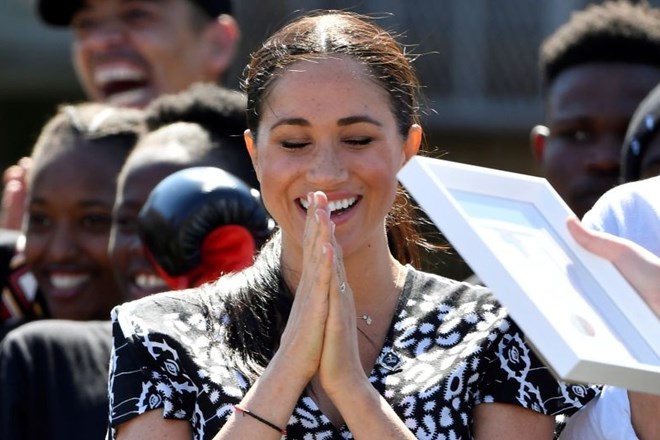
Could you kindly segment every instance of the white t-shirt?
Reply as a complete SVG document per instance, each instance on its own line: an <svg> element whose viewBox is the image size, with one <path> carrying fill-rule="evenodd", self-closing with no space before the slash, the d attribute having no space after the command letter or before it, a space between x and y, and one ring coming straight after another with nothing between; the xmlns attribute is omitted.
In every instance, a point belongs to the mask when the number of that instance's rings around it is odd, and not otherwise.
<svg viewBox="0 0 660 440"><path fill-rule="evenodd" d="M631 418L630 406L626 390L615 387L605 386L599 396L592 400L569 419L558 440L634 440L638 439L630 422Z"/></svg>
<svg viewBox="0 0 660 440"><path fill-rule="evenodd" d="M605 193L585 215L582 221L587 227L628 239L646 248L660 257L660 176L624 184L614 188Z"/></svg>
<svg viewBox="0 0 660 440"><path fill-rule="evenodd" d="M648 249L656 255L660 257L660 176L624 184L607 191L585 215L582 221L587 227L628 239ZM593 400L570 418L559 440L638 440L631 423L631 414L627 390L606 385L599 397Z"/></svg>

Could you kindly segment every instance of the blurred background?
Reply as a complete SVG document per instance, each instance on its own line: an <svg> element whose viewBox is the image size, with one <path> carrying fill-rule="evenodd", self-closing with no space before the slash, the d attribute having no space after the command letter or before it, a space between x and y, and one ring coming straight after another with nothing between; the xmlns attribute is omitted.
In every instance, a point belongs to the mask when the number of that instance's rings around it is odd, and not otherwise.
<svg viewBox="0 0 660 440"><path fill-rule="evenodd" d="M268 34L299 11L321 8L344 8L381 17L380 24L401 34L413 53L420 55L416 64L425 92L427 110L425 124L428 145L448 159L536 175L528 145L527 136L531 127L543 119L537 64L538 47L544 38L568 18L572 11L593 2L585 0L377 0L367 1L295 0L234 0L235 14L242 29L242 41L239 56L226 81L227 86L238 87L238 78L250 52ZM0 8L0 166L4 168L29 152L40 128L53 113L57 104L84 99L71 66L69 49L70 31L47 27L38 20L34 11L34 0L1 0Z"/></svg>
<svg viewBox="0 0 660 440"><path fill-rule="evenodd" d="M572 10L580 9L590 2L586 0L378 0L366 1L294 0L234 0L235 14L242 29L241 50L234 69L227 77L227 86L238 87L238 78L250 52L266 35L286 21L297 11L321 8L345 8L382 17L380 23L401 34L412 52L420 55L416 63L425 90L427 110L425 125L428 145L445 155L447 159L534 174L527 138L528 130L543 119L537 65L537 51L542 39L568 18ZM29 152L39 130L59 103L84 99L71 66L69 49L70 31L47 27L38 20L34 11L34 0L1 0L0 8L0 166L4 168Z"/></svg>
<svg viewBox="0 0 660 440"><path fill-rule="evenodd" d="M446 159L529 174L536 174L528 144L528 131L543 118L539 73L537 67L539 46L544 38L569 18L571 12L596 2L585 0L389 0L355 1L306 0L234 0L235 15L242 29L241 48L234 68L226 77L226 86L238 88L238 79L249 54L265 36L295 15L296 11L323 8L347 9L380 17L380 24L401 34L411 53L420 54L415 63L422 82L425 86L426 110L424 123L428 146ZM68 30L49 28L38 20L34 11L34 0L1 0L0 8L0 167L5 168L30 151L41 127L54 112L57 104L82 100L83 96L71 66L69 49L70 35ZM660 0L650 0L650 4L659 5Z"/></svg>

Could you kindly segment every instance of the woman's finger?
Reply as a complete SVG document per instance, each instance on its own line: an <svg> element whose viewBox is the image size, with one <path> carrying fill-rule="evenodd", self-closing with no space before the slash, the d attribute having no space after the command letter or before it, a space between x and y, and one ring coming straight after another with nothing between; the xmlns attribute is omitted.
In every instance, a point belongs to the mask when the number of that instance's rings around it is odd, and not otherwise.
<svg viewBox="0 0 660 440"><path fill-rule="evenodd" d="M310 194L308 199L309 203L303 238L302 270L294 298L289 318L281 339L280 349L287 353L287 357L296 360L300 365L304 375L310 376L316 373L321 356L325 328L328 312L328 293L334 270L334 253L330 241L331 224L327 207L327 197L322 193Z"/></svg>

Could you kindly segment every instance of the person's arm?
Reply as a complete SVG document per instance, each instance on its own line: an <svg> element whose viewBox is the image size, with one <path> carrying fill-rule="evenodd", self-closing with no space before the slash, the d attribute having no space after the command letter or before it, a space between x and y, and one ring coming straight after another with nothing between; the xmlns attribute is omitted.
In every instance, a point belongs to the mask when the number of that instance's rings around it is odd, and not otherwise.
<svg viewBox="0 0 660 440"><path fill-rule="evenodd" d="M545 415L516 405L497 403L483 403L476 406L473 411L473 435L475 440L523 440L530 439L541 440L545 439L552 440L555 424L554 417Z"/></svg>
<svg viewBox="0 0 660 440"><path fill-rule="evenodd" d="M116 436L117 440L130 439L151 440L163 439L174 440L190 440L192 437L192 427L188 421L178 420L168 420L163 417L163 413L161 409L149 411L133 418L119 425L116 429Z"/></svg>
<svg viewBox="0 0 660 440"><path fill-rule="evenodd" d="M630 403L632 425L637 435L640 440L660 439L660 396L628 391L628 396Z"/></svg>
<svg viewBox="0 0 660 440"><path fill-rule="evenodd" d="M361 361L358 341L355 304L352 290L348 282L343 260L342 250L335 237L333 226L329 232L329 246L331 276L329 281L328 314L324 330L322 351L317 375L318 383L327 394L355 439L414 440L415 437L389 404L370 383ZM324 203L319 206L326 209L327 201L323 196ZM327 217L329 222L329 211L320 218Z"/></svg>
<svg viewBox="0 0 660 440"><path fill-rule="evenodd" d="M605 233L592 231L584 227L577 218L569 218L567 222L568 229L577 242L587 250L612 262L622 274L645 300L658 316L660 316L660 259L650 252L638 245L628 240ZM628 397L630 404L630 422L639 440L656 439L660 438L660 396L628 391ZM591 404L602 406L592 411L603 411L609 414L614 412L605 407L613 403L612 399L601 398ZM572 421L571 432L577 432L579 437L585 434L578 425L586 426L587 417L583 417ZM627 436L632 440L636 437ZM619 423L625 423L624 419Z"/></svg>
<svg viewBox="0 0 660 440"><path fill-rule="evenodd" d="M331 282L329 300L329 310L323 342L323 350L318 375L320 383L339 412L355 439L367 439L414 440L415 437L389 404L370 383L361 363L358 342L355 305L352 290L347 281L341 248L336 242L333 233L332 240L335 255L335 269Z"/></svg>
<svg viewBox="0 0 660 440"><path fill-rule="evenodd" d="M355 439L407 439L412 440L416 438L388 403L367 380L357 382L356 385L349 385L350 392L341 392L341 398L335 397L333 401L344 418L346 424L352 433Z"/></svg>
<svg viewBox="0 0 660 440"><path fill-rule="evenodd" d="M632 286L656 313L660 317L660 259L649 251L629 240L606 233L593 231L585 228L577 218L572 217L567 220L567 227L576 241L587 250L612 262L615 266Z"/></svg>
<svg viewBox="0 0 660 440"><path fill-rule="evenodd" d="M244 438L279 439L282 434L277 430L285 428L298 400L304 389L318 370L324 342L324 334L328 312L328 295L334 270L334 253L331 245L333 230L327 209L327 199L318 193L308 197L310 204L308 209L305 229L303 233L303 268L287 323L280 340L280 346L262 375L253 385L238 406L243 410L235 411L213 440ZM261 422L257 417L265 420L269 423ZM278 429L268 425L275 425Z"/></svg>
<svg viewBox="0 0 660 440"><path fill-rule="evenodd" d="M370 383L360 361L355 318L356 314L351 289L346 283L341 290L340 285L346 282L340 247L336 242L325 195L316 192L311 200L305 234L304 269L282 340L282 345L262 376L252 387L240 405L278 427L285 426L303 389L315 375L356 439L385 439L414 440L414 436L385 400ZM228 421L215 439L244 438L277 439L281 435L274 428L238 411ZM304 353L299 350L306 345L310 346ZM318 324L305 323L310 318Z"/></svg>
<svg viewBox="0 0 660 440"><path fill-rule="evenodd" d="M0 206L0 227L13 230L20 230L22 226L22 221L25 213L25 209L27 194L27 174L31 165L31 159L28 157L23 157L15 164L6 169L3 174L3 187L2 198Z"/></svg>

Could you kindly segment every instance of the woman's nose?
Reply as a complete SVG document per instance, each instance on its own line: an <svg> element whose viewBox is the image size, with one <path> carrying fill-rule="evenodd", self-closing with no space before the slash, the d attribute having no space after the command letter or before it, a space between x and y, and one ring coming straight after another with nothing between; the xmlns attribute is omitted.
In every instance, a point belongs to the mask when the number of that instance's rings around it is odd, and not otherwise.
<svg viewBox="0 0 660 440"><path fill-rule="evenodd" d="M310 162L308 176L309 180L318 183L330 183L340 181L345 179L347 175L347 171L343 160L341 152L335 145L319 145L316 152Z"/></svg>

